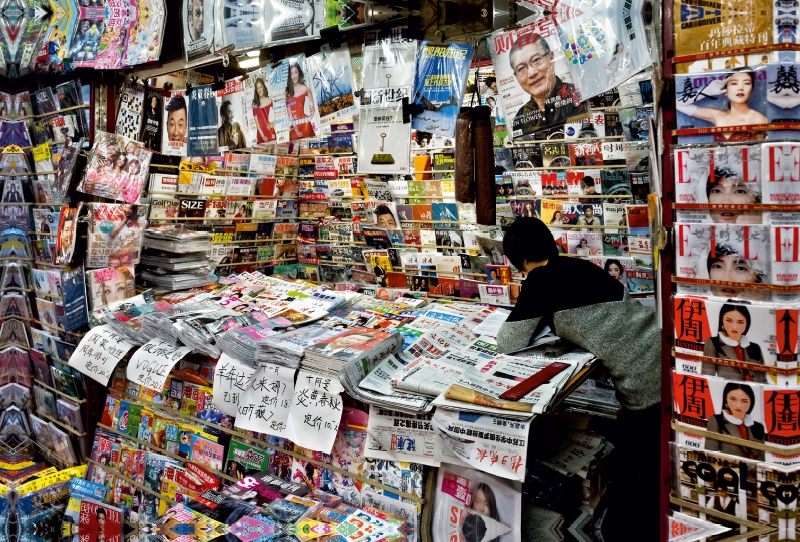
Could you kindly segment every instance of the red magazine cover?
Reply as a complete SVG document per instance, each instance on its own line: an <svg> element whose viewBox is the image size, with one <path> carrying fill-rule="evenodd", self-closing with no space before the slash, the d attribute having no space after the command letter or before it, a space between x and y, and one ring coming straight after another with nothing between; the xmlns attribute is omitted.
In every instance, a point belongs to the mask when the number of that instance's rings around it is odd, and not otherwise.
<svg viewBox="0 0 800 542"><path fill-rule="evenodd" d="M79 536L80 540L99 540L103 539L107 542L121 542L122 536L122 513L120 509L112 507L85 499L81 501L79 521Z"/></svg>

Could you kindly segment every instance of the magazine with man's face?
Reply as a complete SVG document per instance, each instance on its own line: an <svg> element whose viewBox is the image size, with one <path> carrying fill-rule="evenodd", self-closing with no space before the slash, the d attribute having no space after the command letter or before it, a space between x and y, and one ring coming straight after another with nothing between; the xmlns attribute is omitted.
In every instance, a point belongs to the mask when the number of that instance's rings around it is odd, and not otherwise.
<svg viewBox="0 0 800 542"><path fill-rule="evenodd" d="M172 156L188 156L188 137L189 129L188 100L183 90L179 90L170 92L169 97L163 98L163 117L161 130L162 134L161 152L165 155Z"/></svg>

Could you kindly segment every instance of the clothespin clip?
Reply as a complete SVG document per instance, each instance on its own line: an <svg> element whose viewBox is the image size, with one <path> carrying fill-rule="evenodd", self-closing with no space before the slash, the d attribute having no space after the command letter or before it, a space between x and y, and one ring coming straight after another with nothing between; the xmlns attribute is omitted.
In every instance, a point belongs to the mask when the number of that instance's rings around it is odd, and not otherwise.
<svg viewBox="0 0 800 542"><path fill-rule="evenodd" d="M320 30L320 36L321 40L329 44L331 49L336 49L340 47L342 43L347 41L344 35L340 30L338 26L331 26Z"/></svg>
<svg viewBox="0 0 800 542"><path fill-rule="evenodd" d="M217 91L224 90L225 86L224 80L222 75L221 74L217 74L215 81L213 82L211 86L212 90L216 92Z"/></svg>
<svg viewBox="0 0 800 542"><path fill-rule="evenodd" d="M360 90L353 92L353 94L355 97L362 98L364 97L366 93L364 89L362 87Z"/></svg>
<svg viewBox="0 0 800 542"><path fill-rule="evenodd" d="M402 107L403 123L407 124L411 122L411 116L424 112L424 107L420 104L414 103L410 103L408 97L404 97L402 101Z"/></svg>
<svg viewBox="0 0 800 542"><path fill-rule="evenodd" d="M191 83L187 83L186 86L186 94L187 96L191 95L192 91L193 91L193 87Z"/></svg>

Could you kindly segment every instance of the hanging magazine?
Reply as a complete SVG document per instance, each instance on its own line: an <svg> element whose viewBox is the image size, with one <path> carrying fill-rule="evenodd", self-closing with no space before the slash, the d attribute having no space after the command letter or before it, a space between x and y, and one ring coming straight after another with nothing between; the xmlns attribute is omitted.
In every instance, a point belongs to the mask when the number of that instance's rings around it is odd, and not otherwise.
<svg viewBox="0 0 800 542"><path fill-rule="evenodd" d="M243 81L240 79L226 81L224 90L217 92L217 104L219 109L218 136L219 146L221 150L227 149L229 151L255 146L254 133L248 129L245 114L251 105L247 102Z"/></svg>
<svg viewBox="0 0 800 542"><path fill-rule="evenodd" d="M73 66L90 68L95 67L98 51L105 26L105 8L102 4L98 6L82 7L78 8L78 19L77 28L70 45L69 56L73 61Z"/></svg>
<svg viewBox="0 0 800 542"><path fill-rule="evenodd" d="M587 116L587 111L576 88L570 80L569 70L558 40L551 29L546 32L541 31L535 22L514 30L494 32L489 39L489 47L497 79L498 93L512 137L516 139L550 127L577 121Z"/></svg>
<svg viewBox="0 0 800 542"><path fill-rule="evenodd" d="M312 85L306 60L305 54L301 54L285 59L281 63L281 68L285 67L287 76L285 90L286 100L290 121L290 141L298 140L316 137L319 130L319 124L317 110L310 86Z"/></svg>
<svg viewBox="0 0 800 542"><path fill-rule="evenodd" d="M249 77L243 81L244 93L243 99L244 105L244 131L250 142L255 139L254 147L267 144L288 142L289 138L289 130L290 122L285 95L286 79L284 65L280 64L275 70L268 66L250 73ZM272 171L274 173L274 165Z"/></svg>
<svg viewBox="0 0 800 542"><path fill-rule="evenodd" d="M143 122L141 136L140 140L146 148L155 151L160 151L161 147L162 129L163 124L162 105L163 98L160 91L155 89L147 89L146 96L143 108Z"/></svg>
<svg viewBox="0 0 800 542"><path fill-rule="evenodd" d="M344 45L337 49L332 49L327 45L322 45L320 52L308 58L307 62L311 71L310 75L320 119L320 125L324 132L330 129L330 124L344 120L356 114L357 110L353 94L354 76L348 47Z"/></svg>
<svg viewBox="0 0 800 542"><path fill-rule="evenodd" d="M117 114L115 134L134 140L138 140L141 131L144 108L145 87L140 84L134 85L126 82L123 87L122 95L120 99L120 106Z"/></svg>
<svg viewBox="0 0 800 542"><path fill-rule="evenodd" d="M211 54L214 43L214 30L215 2L211 0L183 0L183 26L182 30L185 55L187 61L194 61Z"/></svg>
<svg viewBox="0 0 800 542"><path fill-rule="evenodd" d="M145 218L147 211L147 205L137 205L102 203L89 203L89 223L86 268L93 268L116 267L139 263L143 233L147 223Z"/></svg>
<svg viewBox="0 0 800 542"><path fill-rule="evenodd" d="M87 167L86 174L77 189L82 192L115 200L120 200L129 203L136 203L142 191L152 155L152 152L142 147L140 143L118 135L97 131L95 138L95 146Z"/></svg>
<svg viewBox="0 0 800 542"><path fill-rule="evenodd" d="M416 67L416 82L414 90L414 103L422 105L423 111L414 115L412 119L412 129L418 130L448 137L454 137L456 117L462 102L466 80L471 58L472 47L468 45L453 44L439 45L426 41L421 44Z"/></svg>
<svg viewBox="0 0 800 542"><path fill-rule="evenodd" d="M187 151L187 156L207 156L217 154L219 149L217 139L218 115L216 93L212 90L211 85L196 86L188 96L189 129ZM167 122L168 132L171 126ZM223 131L220 127L220 136Z"/></svg>
<svg viewBox="0 0 800 542"><path fill-rule="evenodd" d="M189 127L189 122L187 108L187 100L185 96L185 91L172 91L168 98L163 98L162 137L161 151L163 155L173 156L187 156L187 146Z"/></svg>

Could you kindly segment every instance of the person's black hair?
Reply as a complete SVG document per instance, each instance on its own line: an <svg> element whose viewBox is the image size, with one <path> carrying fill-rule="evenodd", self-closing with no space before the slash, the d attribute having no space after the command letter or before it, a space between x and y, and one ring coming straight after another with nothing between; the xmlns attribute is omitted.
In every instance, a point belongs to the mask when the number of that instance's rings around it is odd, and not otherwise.
<svg viewBox="0 0 800 542"><path fill-rule="evenodd" d="M747 334L751 325L751 316L747 307L741 305L737 305L726 303L721 307L719 314L719 327L718 332L724 332L723 323L723 318L728 312L737 311L741 313L744 316L747 323L744 334Z"/></svg>
<svg viewBox="0 0 800 542"><path fill-rule="evenodd" d="M723 393L723 408L727 409L727 396L730 392L738 390L744 391L748 396L751 401L750 407L747 412L747 414L750 414L755 406L755 395L752 389L749 385L743 383L729 382L725 387Z"/></svg>
<svg viewBox="0 0 800 542"><path fill-rule="evenodd" d="M187 107L185 97L181 95L171 96L169 103L164 107L168 114L183 109L185 110Z"/></svg>
<svg viewBox="0 0 800 542"><path fill-rule="evenodd" d="M580 182L581 187L587 187L591 186L594 187L595 185L595 180L593 177L587 175L587 176L583 177Z"/></svg>
<svg viewBox="0 0 800 542"><path fill-rule="evenodd" d="M720 260L725 256L740 256L744 261L744 258L739 251L729 244L723 243L715 245L713 252L710 252L707 261L707 270L709 273L713 264ZM765 277L762 271L751 267L751 269L756 275L756 283L760 283L764 282Z"/></svg>
<svg viewBox="0 0 800 542"><path fill-rule="evenodd" d="M496 77L494 76L487 76L485 79L485 84L487 87L491 87L492 83L496 83Z"/></svg>
<svg viewBox="0 0 800 542"><path fill-rule="evenodd" d="M515 40L509 52L509 61L512 71L515 72L515 67L513 64L513 55L524 47L531 44L539 44L543 51L544 56L552 52L546 40L541 34L533 34L525 44L520 46L519 40Z"/></svg>
<svg viewBox="0 0 800 542"><path fill-rule="evenodd" d="M508 228L503 239L503 248L506 256L516 268L522 270L524 261L530 262L540 262L558 256L558 249L552 234L547 226L540 219L533 217L518 217Z"/></svg>
<svg viewBox="0 0 800 542"><path fill-rule="evenodd" d="M296 68L298 72L298 84L305 84L304 73L298 62L292 62L289 66L287 82L287 93L289 97L294 96L294 84L291 77L291 69Z"/></svg>
<svg viewBox="0 0 800 542"><path fill-rule="evenodd" d="M261 106L260 102L260 98L258 94L258 84L261 83L266 93L266 97L269 97L269 90L266 84L262 78L255 78L254 89L253 108L260 108Z"/></svg>
<svg viewBox="0 0 800 542"><path fill-rule="evenodd" d="M375 214L376 218L382 215L386 215L386 214L390 215L394 220L394 216L390 208L386 205L378 205L375 210Z"/></svg>
<svg viewBox="0 0 800 542"><path fill-rule="evenodd" d="M107 513L105 509L101 507L96 510L96 518L99 519L99 515L101 514L107 518Z"/></svg>
<svg viewBox="0 0 800 542"><path fill-rule="evenodd" d="M487 530L485 522L481 516L476 514L470 514L464 521L461 529L465 542L481 542L486 534Z"/></svg>
<svg viewBox="0 0 800 542"><path fill-rule="evenodd" d="M620 261L616 259L608 259L605 264L604 268L607 273L611 264L617 265L620 270L620 272L624 274L624 269Z"/></svg>
<svg viewBox="0 0 800 542"><path fill-rule="evenodd" d="M587 209L591 209L593 211L595 210L591 204L584 204L582 207L582 212L583 210L584 214L586 213Z"/></svg>
<svg viewBox="0 0 800 542"><path fill-rule="evenodd" d="M733 178L741 179L741 176L735 172L732 168L724 166L719 167L715 167L713 173L713 182L707 182L705 191L707 198L710 197L711 190L719 183L721 183L724 179ZM761 196L757 194L754 194L756 203L761 203Z"/></svg>
<svg viewBox="0 0 800 542"><path fill-rule="evenodd" d="M228 100L226 100L221 103L220 108L220 116L222 120L222 124L228 124L229 122L227 116L227 111L232 107L232 103Z"/></svg>

